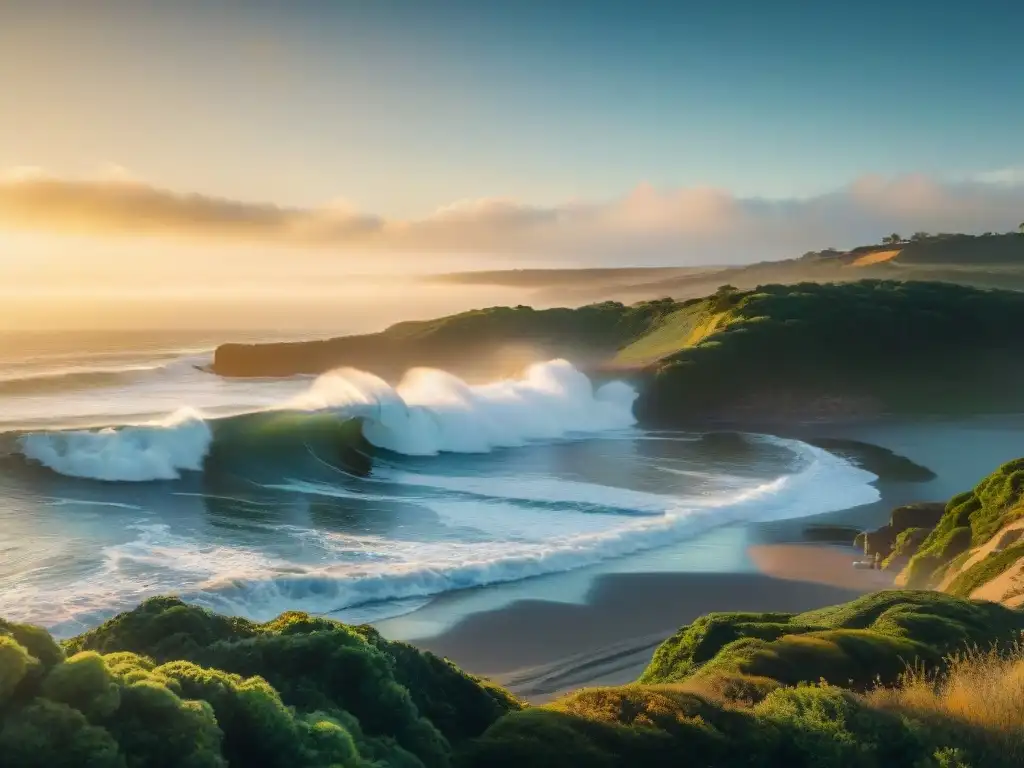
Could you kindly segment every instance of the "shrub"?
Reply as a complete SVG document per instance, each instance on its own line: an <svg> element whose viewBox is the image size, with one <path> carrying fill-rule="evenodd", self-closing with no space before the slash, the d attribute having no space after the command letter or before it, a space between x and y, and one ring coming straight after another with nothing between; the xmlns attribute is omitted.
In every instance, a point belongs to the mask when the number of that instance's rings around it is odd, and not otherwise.
<svg viewBox="0 0 1024 768"><path fill-rule="evenodd" d="M970 762L977 766L1024 765L1024 733L1021 704L1024 699L1024 654L1018 645L1007 653L994 649L986 651L969 650L953 655L941 674L928 674L919 669L908 672L896 687L875 689L867 695L867 702L874 707L914 719L935 742L945 744L945 764L954 766L970 757Z"/></svg>
<svg viewBox="0 0 1024 768"><path fill-rule="evenodd" d="M290 612L264 624L220 616L171 598L156 598L65 644L70 657L41 629L0 622L0 762L5 766L84 766L221 768L225 766L309 768L371 768L449 768L455 748L480 735L502 715L521 706L505 691L460 672L452 663L385 640L369 627L352 628L330 620Z"/></svg>
<svg viewBox="0 0 1024 768"><path fill-rule="evenodd" d="M868 595L845 604L801 614L769 614L731 613L709 614L684 627L660 645L639 681L643 683L672 683L707 675L736 675L769 678L788 685L819 680L861 688L872 685L878 677L892 682L908 663L939 664L943 655L967 643L988 644L1012 639L1024 626L1024 615L995 604L976 604L938 593L907 591L888 591Z"/></svg>

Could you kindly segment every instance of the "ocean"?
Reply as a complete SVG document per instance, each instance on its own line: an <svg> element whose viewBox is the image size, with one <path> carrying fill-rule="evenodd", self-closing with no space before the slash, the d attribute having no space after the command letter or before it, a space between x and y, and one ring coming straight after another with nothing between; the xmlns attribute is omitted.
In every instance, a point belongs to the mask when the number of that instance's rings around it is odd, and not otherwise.
<svg viewBox="0 0 1024 768"><path fill-rule="evenodd" d="M415 369L394 387L365 372L341 369L318 377L230 380L203 371L223 333L0 333L0 617L43 625L59 636L73 635L154 594L173 594L221 612L265 621L288 609L362 622L408 613L443 593L573 570L667 546L729 523L806 516L876 501L875 476L808 444L766 436L642 431L633 420L634 389L618 381L597 387L565 360L534 364L517 378L472 386L443 371ZM230 340L272 340L275 334L231 334Z"/></svg>

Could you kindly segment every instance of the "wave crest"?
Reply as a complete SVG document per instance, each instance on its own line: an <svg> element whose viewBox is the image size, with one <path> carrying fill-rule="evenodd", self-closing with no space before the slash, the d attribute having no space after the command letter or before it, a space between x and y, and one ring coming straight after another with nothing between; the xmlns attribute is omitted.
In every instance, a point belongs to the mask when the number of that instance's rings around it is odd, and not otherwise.
<svg viewBox="0 0 1024 768"><path fill-rule="evenodd" d="M98 429L30 433L19 438L20 451L27 457L65 475L109 481L136 482L177 479L185 471L201 471L211 452L225 453L278 446L286 450L288 441L302 443L312 428L322 432L322 419L288 418L288 414L327 416L336 424L360 420L363 437L376 447L408 455L433 455L439 453L479 453L577 433L592 433L628 427L635 423L631 409L637 393L626 384L614 381L595 390L588 377L563 359L530 366L521 378L471 386L448 372L423 368L411 370L396 388L370 373L345 368L319 376L305 393L271 410L212 420L187 408L160 422ZM337 441L352 441L351 430L335 432Z"/></svg>

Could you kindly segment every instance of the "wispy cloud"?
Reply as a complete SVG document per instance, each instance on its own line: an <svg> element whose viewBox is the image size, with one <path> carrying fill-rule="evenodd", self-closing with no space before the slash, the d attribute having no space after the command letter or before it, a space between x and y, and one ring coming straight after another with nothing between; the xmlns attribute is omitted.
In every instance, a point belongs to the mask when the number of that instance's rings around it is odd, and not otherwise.
<svg viewBox="0 0 1024 768"><path fill-rule="evenodd" d="M1013 186L1020 185L1024 185L1024 165L1011 166L1000 169L983 172L975 175L973 179L981 183L987 184L1008 185Z"/></svg>
<svg viewBox="0 0 1024 768"><path fill-rule="evenodd" d="M361 212L343 202L316 208L294 208L171 191L146 184L121 170L88 180L57 179L36 169L20 169L0 175L0 228L104 237L143 235L330 248L343 254L374 250L399 254L431 252L530 257L596 263L707 263L778 258L813 248L871 241L890 231L1009 231L1024 218L1024 176L1011 169L956 182L945 182L919 175L890 178L865 176L834 192L804 199L774 200L739 198L722 189L698 188L660 190L643 183L618 200L543 207L506 199L461 200L418 219L398 220Z"/></svg>

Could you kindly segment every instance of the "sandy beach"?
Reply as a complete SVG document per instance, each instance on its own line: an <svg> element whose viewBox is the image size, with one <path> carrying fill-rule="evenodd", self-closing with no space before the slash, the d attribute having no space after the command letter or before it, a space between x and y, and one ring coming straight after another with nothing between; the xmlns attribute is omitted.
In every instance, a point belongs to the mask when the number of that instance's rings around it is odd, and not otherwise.
<svg viewBox="0 0 1024 768"><path fill-rule="evenodd" d="M538 703L578 687L626 683L636 678L647 664L656 646L683 624L712 611L775 611L798 612L837 603L886 586L888 579L884 573L852 570L853 549L796 544L751 547L761 573L655 573L609 574L597 578L584 605L537 600L516 602L506 607L472 615L435 637L411 640L414 645L452 659L468 671L496 680L523 698ZM801 578L810 571L828 575L816 582Z"/></svg>
<svg viewBox="0 0 1024 768"><path fill-rule="evenodd" d="M1005 421L973 421L969 423L826 426L805 431L812 435L848 438L882 445L933 470L937 476L929 482L907 482L881 474L876 484L880 497L877 502L828 514L745 526L741 530L709 532L688 543L676 556L679 563L703 557L700 569L598 573L590 577L582 601L556 596L560 583L580 576L564 575L536 588L528 599L498 600L492 608L486 606L487 587L474 599L472 611L455 611L455 621L423 635L406 631L401 639L450 659L470 672L493 679L528 701L539 703L580 687L629 683L642 672L658 643L692 620L712 611L803 611L838 603L891 585L893 574L852 568L858 553L853 547L808 543L802 533L808 524L831 524L870 529L886 522L893 507L913 501L938 501L970 487L993 466L1021 453L1021 447ZM965 457L957 448L965 430L984 434L986 449ZM388 636L402 635L399 622L384 622L380 628ZM644 556L663 564L674 561L654 551ZM444 602L430 607L434 614L445 614Z"/></svg>

